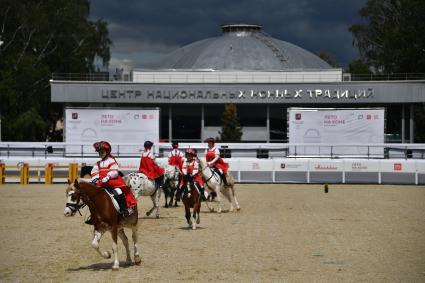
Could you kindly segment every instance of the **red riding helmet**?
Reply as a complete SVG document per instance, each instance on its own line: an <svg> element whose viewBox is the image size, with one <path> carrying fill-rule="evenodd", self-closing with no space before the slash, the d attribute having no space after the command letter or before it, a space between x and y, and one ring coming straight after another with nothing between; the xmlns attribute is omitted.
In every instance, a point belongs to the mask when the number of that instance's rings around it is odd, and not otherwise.
<svg viewBox="0 0 425 283"><path fill-rule="evenodd" d="M111 150L111 146L108 142L104 141L101 141L94 143L93 146L94 147L96 152L98 152L103 149L105 150L107 154L110 154Z"/></svg>
<svg viewBox="0 0 425 283"><path fill-rule="evenodd" d="M173 149L177 149L179 145L179 143L175 141L173 142L172 143L172 147Z"/></svg>

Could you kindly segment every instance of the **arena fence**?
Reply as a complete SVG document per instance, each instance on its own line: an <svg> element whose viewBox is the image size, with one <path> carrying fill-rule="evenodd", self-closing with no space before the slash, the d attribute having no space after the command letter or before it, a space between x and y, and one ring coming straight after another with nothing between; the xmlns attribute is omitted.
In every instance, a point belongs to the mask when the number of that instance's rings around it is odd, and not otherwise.
<svg viewBox="0 0 425 283"><path fill-rule="evenodd" d="M230 158L226 159L230 166L230 171L238 183L327 183L357 184L359 183L370 184L425 184L425 160L401 159L376 159L372 160L362 159L301 159L279 158L269 159L247 158ZM97 158L91 158L75 159L58 159L54 163L41 159L28 159L24 161L20 159L10 159L5 163L0 164L0 184L9 183L19 183L23 184L34 183L63 183L68 179L72 180L89 172L89 168L96 163ZM124 174L137 171L139 166L139 158L119 158L120 167ZM165 166L168 158L157 158L159 164Z"/></svg>
<svg viewBox="0 0 425 283"><path fill-rule="evenodd" d="M13 182L19 182L20 184L39 183L43 182L46 184L51 184L56 183L65 179L73 180L78 178L79 165L76 163L70 163L66 165L60 165L51 163L47 163L45 166L37 165L31 165L28 163L19 162L15 165L5 165L4 163L0 163L0 185L3 184Z"/></svg>

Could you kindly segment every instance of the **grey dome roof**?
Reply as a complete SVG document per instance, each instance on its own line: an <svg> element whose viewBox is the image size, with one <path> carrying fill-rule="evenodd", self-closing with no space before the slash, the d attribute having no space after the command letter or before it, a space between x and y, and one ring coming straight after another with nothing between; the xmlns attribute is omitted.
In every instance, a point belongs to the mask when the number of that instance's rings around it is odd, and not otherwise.
<svg viewBox="0 0 425 283"><path fill-rule="evenodd" d="M152 67L156 69L202 69L225 70L297 70L320 69L332 69L332 67L320 58L312 53L293 44L273 38L261 31L261 26L245 24L222 25L223 34L221 36L204 39L182 47L178 49L166 56Z"/></svg>

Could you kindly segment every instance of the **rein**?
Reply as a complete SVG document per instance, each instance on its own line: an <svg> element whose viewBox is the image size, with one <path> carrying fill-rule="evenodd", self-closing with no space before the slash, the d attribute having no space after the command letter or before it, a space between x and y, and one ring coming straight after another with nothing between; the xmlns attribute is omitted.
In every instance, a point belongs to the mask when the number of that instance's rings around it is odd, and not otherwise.
<svg viewBox="0 0 425 283"><path fill-rule="evenodd" d="M206 181L205 179L205 183L209 183L207 182L212 179L212 178L215 174L211 168L207 166L206 166L202 168L201 169L202 173L206 168L210 169L211 175Z"/></svg>

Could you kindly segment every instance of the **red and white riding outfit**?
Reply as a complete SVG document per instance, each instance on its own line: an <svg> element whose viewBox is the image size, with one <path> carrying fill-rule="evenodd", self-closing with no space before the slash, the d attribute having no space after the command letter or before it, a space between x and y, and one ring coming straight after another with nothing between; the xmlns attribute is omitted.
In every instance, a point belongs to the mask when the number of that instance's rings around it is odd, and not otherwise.
<svg viewBox="0 0 425 283"><path fill-rule="evenodd" d="M168 164L173 166L177 166L181 171L182 169L183 159L184 155L181 151L176 148L174 148L168 155Z"/></svg>
<svg viewBox="0 0 425 283"><path fill-rule="evenodd" d="M139 172L144 174L150 179L156 179L164 175L164 168L160 167L155 161L155 157L150 149L146 149L144 150L146 151L142 152L139 169Z"/></svg>
<svg viewBox="0 0 425 283"><path fill-rule="evenodd" d="M182 171L183 175L187 175L188 174L192 175L195 182L201 186L205 185L204 184L204 182L201 177L200 170L199 162L195 159L190 160L185 158L184 160L183 158ZM181 180L180 185L181 187L183 184L183 180Z"/></svg>
<svg viewBox="0 0 425 283"><path fill-rule="evenodd" d="M96 163L91 172L92 181L97 180L97 187L106 187L114 189L118 194L124 193L126 201L127 207L131 208L137 204L137 201L131 191L127 186L121 176L119 176L119 167L116 159L109 155Z"/></svg>
<svg viewBox="0 0 425 283"><path fill-rule="evenodd" d="M216 146L212 146L214 147L208 148L206 149L205 153L205 157L208 165L216 168L220 170L226 175L229 167L228 163L227 163L220 157L220 153Z"/></svg>

